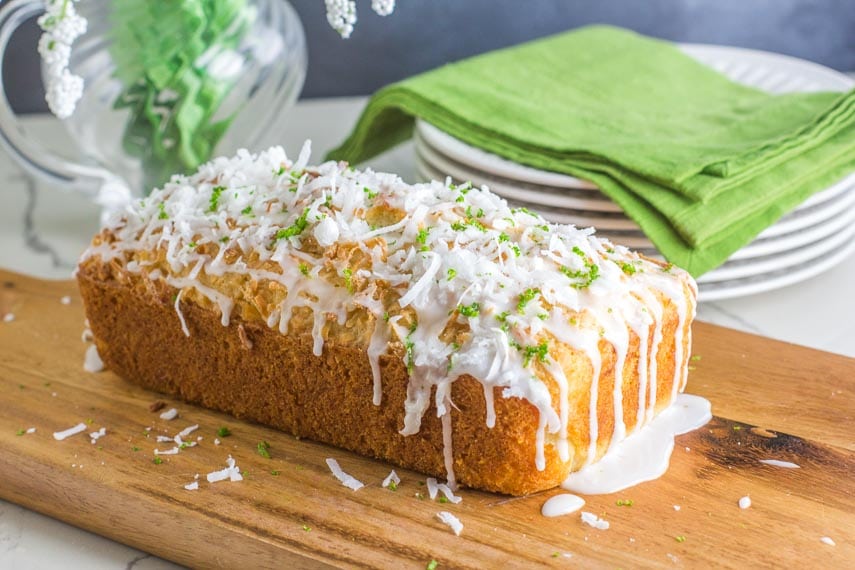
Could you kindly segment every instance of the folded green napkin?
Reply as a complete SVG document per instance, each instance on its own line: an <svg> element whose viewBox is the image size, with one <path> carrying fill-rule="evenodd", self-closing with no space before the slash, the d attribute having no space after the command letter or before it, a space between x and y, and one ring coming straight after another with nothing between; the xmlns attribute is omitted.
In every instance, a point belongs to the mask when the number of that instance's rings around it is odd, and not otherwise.
<svg viewBox="0 0 855 570"><path fill-rule="evenodd" d="M359 163L411 137L415 116L423 119L463 141L522 164L591 180L635 220L665 257L697 276L715 267L806 198L855 169L855 92L772 95L739 85L690 58L669 43L647 38L621 29L600 26L585 28L450 64L384 88L372 97L349 138L328 157Z"/></svg>

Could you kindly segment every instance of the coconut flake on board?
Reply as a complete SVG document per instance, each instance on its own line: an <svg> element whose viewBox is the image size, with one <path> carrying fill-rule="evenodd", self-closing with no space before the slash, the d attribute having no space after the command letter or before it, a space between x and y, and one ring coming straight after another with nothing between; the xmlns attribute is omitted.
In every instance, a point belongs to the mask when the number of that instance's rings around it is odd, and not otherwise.
<svg viewBox="0 0 855 570"><path fill-rule="evenodd" d="M213 483L226 480L227 479L233 482L244 480L236 463L236 462L230 454L226 460L227 464L227 468L206 474L206 478L209 483Z"/></svg>
<svg viewBox="0 0 855 570"><path fill-rule="evenodd" d="M456 504L462 502L462 497L456 496L448 485L444 483L438 483L436 478L427 478L427 487L430 499L432 500L436 499L438 492L442 492L446 499L450 502Z"/></svg>
<svg viewBox="0 0 855 570"><path fill-rule="evenodd" d="M198 481L194 481L190 483L183 486L187 491L198 490L199 486Z"/></svg>
<svg viewBox="0 0 855 570"><path fill-rule="evenodd" d="M84 432L86 429L86 424L82 422L75 426L59 432L54 432L53 436L57 441L61 441L67 438L80 433Z"/></svg>
<svg viewBox="0 0 855 570"><path fill-rule="evenodd" d="M770 466L789 469L797 469L801 467L799 465L791 462L773 459L762 459L764 460L759 460L759 462Z"/></svg>
<svg viewBox="0 0 855 570"><path fill-rule="evenodd" d="M740 509L747 509L752 506L752 502L749 496L742 496L738 501L738 505Z"/></svg>
<svg viewBox="0 0 855 570"><path fill-rule="evenodd" d="M96 345L92 344L86 350L83 367L85 371L92 373L101 372L104 368L103 362L98 352Z"/></svg>
<svg viewBox="0 0 855 570"><path fill-rule="evenodd" d="M107 428L103 427L98 430L90 433L89 435L91 444L95 444L100 438L106 435L106 429Z"/></svg>
<svg viewBox="0 0 855 570"><path fill-rule="evenodd" d="M609 529L610 525L607 521L598 517L592 513L583 511L581 514L581 518L582 522L595 528L601 530L605 530Z"/></svg>
<svg viewBox="0 0 855 570"><path fill-rule="evenodd" d="M389 485L393 483L397 486L401 482L400 478L393 469L389 474L383 481L380 485L385 488L389 487Z"/></svg>
<svg viewBox="0 0 855 570"><path fill-rule="evenodd" d="M831 546L835 546L836 544L834 540L830 537L826 536L820 537L820 541L825 544Z"/></svg>
<svg viewBox="0 0 855 570"><path fill-rule="evenodd" d="M455 534L459 537L464 527L460 520L456 516L449 512L445 511L441 511L436 515L439 520L450 527Z"/></svg>
<svg viewBox="0 0 855 570"><path fill-rule="evenodd" d="M4 315L3 320L4 322L9 323L15 320L15 315L11 312Z"/></svg>
<svg viewBox="0 0 855 570"><path fill-rule="evenodd" d="M199 424L195 424L190 426L179 432L179 433L176 437L184 438L188 436L193 432L199 428Z"/></svg>
<svg viewBox="0 0 855 570"><path fill-rule="evenodd" d="M327 458L326 462L332 473L342 484L355 492L365 486L363 483L352 476L344 472L336 460L332 458Z"/></svg>
<svg viewBox="0 0 855 570"><path fill-rule="evenodd" d="M174 408L170 408L170 409L160 414L160 418L167 421L170 421L178 417L178 411Z"/></svg>

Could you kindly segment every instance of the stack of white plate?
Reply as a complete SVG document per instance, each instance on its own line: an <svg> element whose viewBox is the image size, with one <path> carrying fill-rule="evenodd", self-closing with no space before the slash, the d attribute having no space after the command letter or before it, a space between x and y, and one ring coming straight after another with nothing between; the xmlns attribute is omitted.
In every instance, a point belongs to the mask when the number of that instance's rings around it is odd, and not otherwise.
<svg viewBox="0 0 855 570"><path fill-rule="evenodd" d="M658 256L656 249L636 224L622 212L621 208L589 182L565 175L524 166L471 146L423 121L418 121L415 134L418 172L425 179L440 179L450 176L458 182L470 181L477 185L485 184L512 203L536 210L552 221L596 228L598 235L653 256ZM701 276L698 281L702 300L717 300L770 290L810 278L842 261L855 249L855 174L816 194L760 234L753 242L736 252L720 267ZM775 93L802 91L846 91L855 85L853 79L817 64L771 53L719 46L681 45L682 51L740 83Z"/></svg>

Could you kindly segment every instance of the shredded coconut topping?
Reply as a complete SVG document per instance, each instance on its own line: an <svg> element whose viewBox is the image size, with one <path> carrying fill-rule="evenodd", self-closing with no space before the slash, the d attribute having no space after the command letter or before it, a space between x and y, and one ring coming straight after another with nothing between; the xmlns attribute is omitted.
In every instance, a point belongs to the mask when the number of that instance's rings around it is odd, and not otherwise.
<svg viewBox="0 0 855 570"><path fill-rule="evenodd" d="M594 235L594 230L550 223L524 208L513 208L488 189L442 182L408 185L395 175L350 169L344 162L308 167L309 144L294 163L279 146L256 155L243 150L232 158L216 158L191 176L174 176L164 188L110 216L103 233L83 255L81 263L92 257L114 262L152 282L161 281L178 290L175 305L183 331L190 334L178 305L192 299L218 309L225 327L239 304L242 314L257 314L271 327L287 334L291 321L309 310L315 355L320 355L328 336L351 316L368 313L374 328L364 342L374 376L374 404L382 403L379 357L391 349L398 350L410 375L402 435L415 434L432 398L443 425L449 488L454 488L450 442L451 383L466 374L484 383L489 428L495 423L493 388L500 388L502 396L527 399L542 415L533 460L539 469L545 468L544 446L549 440L563 461L568 461L569 386L556 357L567 345L588 355L593 368L588 462L595 456L598 428L596 416L601 340L611 343L617 355L616 373L619 377L629 350L630 330L654 349L638 358L639 394L656 393L656 347L662 339L663 298L676 306L678 316L673 397L686 383L688 354L683 354L683 325L694 316L695 282L683 271L651 261ZM229 278L282 292L275 302L258 302L253 298L237 298L220 284ZM614 392L615 425L612 441L625 438L620 377ZM656 403L652 397L646 409L639 409L638 428L653 417ZM549 385L558 386L558 398L554 402Z"/></svg>

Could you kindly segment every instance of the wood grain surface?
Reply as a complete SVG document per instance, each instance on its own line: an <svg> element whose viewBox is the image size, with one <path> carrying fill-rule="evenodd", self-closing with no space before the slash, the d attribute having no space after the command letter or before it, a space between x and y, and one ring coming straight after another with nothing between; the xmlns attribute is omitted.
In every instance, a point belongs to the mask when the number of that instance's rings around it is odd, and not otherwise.
<svg viewBox="0 0 855 570"><path fill-rule="evenodd" d="M584 509L611 522L605 532L582 524L578 514L549 519L539 513L544 501L561 490L516 499L463 489L461 504L442 504L428 499L423 476L403 470L396 492L379 486L390 466L176 401L165 402L180 411L179 419L164 421L148 407L161 398L107 373L84 372L83 313L74 282L44 282L0 271L0 315L15 314L13 322L0 322L0 497L157 555L194 567L295 568L335 567L422 568L435 559L439 568L547 567L842 568L855 567L855 438L852 433L855 410L855 360L699 323L695 327L695 353L688 391L711 399L716 417L708 426L679 438L666 476L614 495L590 496ZM173 446L155 441L156 435L171 435L197 423L198 445L154 463L153 449ZM204 474L224 468L230 453L246 476L242 482L206 483ZM367 484L355 493L337 483L324 461L336 457L344 470ZM85 433L57 442L51 433L85 421L88 433L105 426L108 434L93 444ZM459 538L435 517L442 509L456 514L465 526ZM799 470L762 465L759 459L777 459L800 464ZM214 445L217 429L227 425L233 434ZM260 441L270 442L270 459L257 454ZM736 502L748 494L753 507L741 511ZM201 473L199 491L183 489ZM632 506L617 506L622 499L632 499ZM819 541L831 536L836 547ZM36 433L16 435L33 426Z"/></svg>

